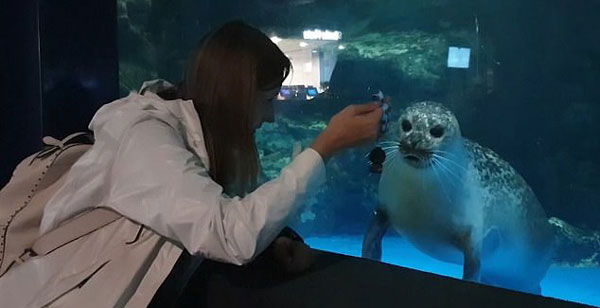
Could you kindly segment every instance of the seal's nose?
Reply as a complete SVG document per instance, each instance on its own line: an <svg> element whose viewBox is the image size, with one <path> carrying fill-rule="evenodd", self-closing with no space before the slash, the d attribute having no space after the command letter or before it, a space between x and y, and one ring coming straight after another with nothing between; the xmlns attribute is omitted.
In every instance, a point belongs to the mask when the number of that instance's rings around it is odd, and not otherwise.
<svg viewBox="0 0 600 308"><path fill-rule="evenodd" d="M421 142L419 136L413 134L410 138L408 138L407 142L407 146L412 149L416 149Z"/></svg>
<svg viewBox="0 0 600 308"><path fill-rule="evenodd" d="M405 151L413 152L415 151L424 150L420 148L423 146L423 136L419 134L411 134L413 135L409 136L404 140L400 143L400 147Z"/></svg>

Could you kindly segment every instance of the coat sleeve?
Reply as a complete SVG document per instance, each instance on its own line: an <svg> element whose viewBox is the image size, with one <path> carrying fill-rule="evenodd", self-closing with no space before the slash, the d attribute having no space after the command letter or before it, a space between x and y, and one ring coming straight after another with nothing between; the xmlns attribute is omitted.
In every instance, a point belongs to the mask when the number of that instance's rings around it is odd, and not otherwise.
<svg viewBox="0 0 600 308"><path fill-rule="evenodd" d="M282 170L278 178L264 184L243 198L230 198L224 194L221 186L212 180L198 157L186 148L183 138L175 128L157 119L148 119L134 125L119 146L111 172L108 196L105 205L181 244L191 253L211 259L240 265L248 262L265 249L286 224L287 220L312 190L325 181L324 161L314 149L306 149Z"/></svg>

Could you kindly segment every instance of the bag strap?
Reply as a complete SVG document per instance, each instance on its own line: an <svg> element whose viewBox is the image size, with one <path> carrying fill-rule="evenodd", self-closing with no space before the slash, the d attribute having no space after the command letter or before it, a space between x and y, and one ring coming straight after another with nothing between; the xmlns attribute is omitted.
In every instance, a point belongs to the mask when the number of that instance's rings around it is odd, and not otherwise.
<svg viewBox="0 0 600 308"><path fill-rule="evenodd" d="M30 162L30 166L37 159L43 159L48 157L52 154L59 150L66 148L68 146L75 144L93 144L94 140L93 135L85 132L79 132L70 135L61 140L56 139L50 136L45 136L42 140L45 147L36 154Z"/></svg>
<svg viewBox="0 0 600 308"><path fill-rule="evenodd" d="M96 208L75 218L44 234L35 241L31 249L30 256L45 255L67 244L99 229L115 221L123 216L112 210L105 208Z"/></svg>
<svg viewBox="0 0 600 308"><path fill-rule="evenodd" d="M61 140L56 139L50 136L47 136L43 137L42 141L47 145L51 146L55 146L62 147L71 143L77 138L82 136L89 135L88 133L84 132L78 132L70 135Z"/></svg>

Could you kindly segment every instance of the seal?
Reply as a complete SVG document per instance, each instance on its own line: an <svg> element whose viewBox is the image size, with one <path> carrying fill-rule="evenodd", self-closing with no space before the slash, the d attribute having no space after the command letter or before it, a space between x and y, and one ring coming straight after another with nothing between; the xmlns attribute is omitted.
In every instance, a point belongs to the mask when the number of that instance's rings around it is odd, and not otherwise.
<svg viewBox="0 0 600 308"><path fill-rule="evenodd" d="M386 156L379 184L379 204L363 240L363 257L379 260L381 256L381 240L390 225L421 251L436 259L463 265L463 279L534 293L541 293L540 283L551 263L554 239L554 232L539 201L530 187L511 165L494 152L462 136L459 124L453 113L443 105L435 102L421 102L409 106L400 117L397 140L382 143Z"/></svg>

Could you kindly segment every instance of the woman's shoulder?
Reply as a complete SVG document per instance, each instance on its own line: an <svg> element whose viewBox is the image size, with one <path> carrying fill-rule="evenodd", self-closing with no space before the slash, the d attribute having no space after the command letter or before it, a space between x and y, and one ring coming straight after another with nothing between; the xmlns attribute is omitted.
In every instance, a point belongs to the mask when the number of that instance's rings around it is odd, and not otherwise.
<svg viewBox="0 0 600 308"><path fill-rule="evenodd" d="M89 128L93 131L95 135L108 133L111 139L116 139L135 124L141 121L151 121L168 123L171 127L178 128L182 126L182 121L180 113L181 107L177 106L182 102L167 102L163 100L155 94L148 92L143 95L135 92L132 92L125 97L115 100L103 106L97 111L92 120Z"/></svg>
<svg viewBox="0 0 600 308"><path fill-rule="evenodd" d="M156 80L145 81L138 91L131 91L128 95L115 100L102 106L96 113L92 121L92 125L96 122L105 122L110 119L125 117L135 116L146 113L160 114L160 111L163 111L162 116L167 117L170 110L171 116L180 117L181 110L183 105L194 105L189 101L178 99L164 99L158 94L170 91L174 91L178 88L168 81L161 79L154 79Z"/></svg>
<svg viewBox="0 0 600 308"><path fill-rule="evenodd" d="M120 142L121 138L142 122L148 122L142 125L146 127L150 125L163 126L167 123L175 132L183 137L197 155L204 158L205 154L202 129L199 117L191 101L179 99L173 100L165 100L155 93L169 88L173 85L163 80L146 81L138 92L131 92L128 96L121 98L103 106L96 114L89 127L98 139Z"/></svg>

